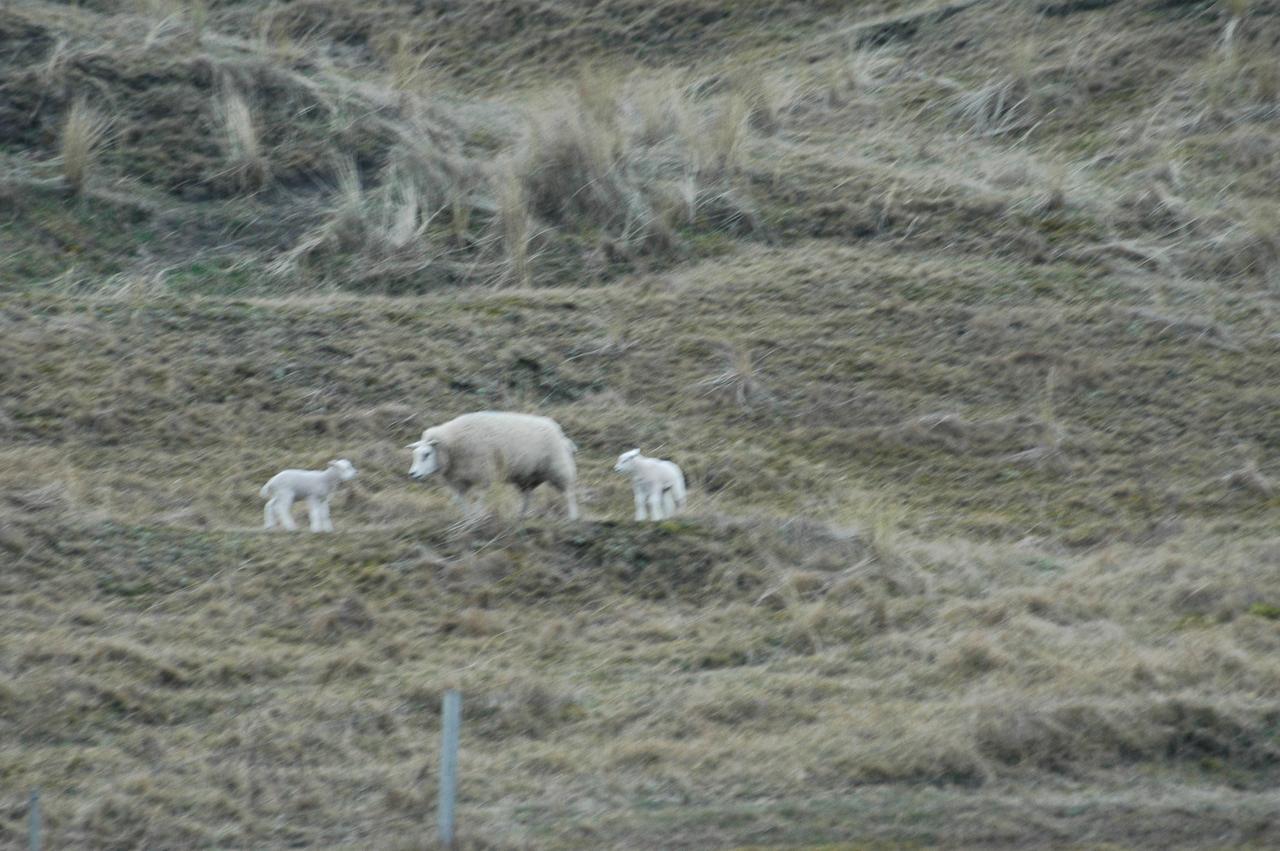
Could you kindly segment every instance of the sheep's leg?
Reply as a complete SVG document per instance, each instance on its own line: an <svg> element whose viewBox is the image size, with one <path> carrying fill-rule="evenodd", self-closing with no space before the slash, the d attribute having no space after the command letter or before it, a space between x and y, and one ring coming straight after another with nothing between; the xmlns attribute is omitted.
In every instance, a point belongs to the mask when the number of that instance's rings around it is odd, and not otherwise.
<svg viewBox="0 0 1280 851"><path fill-rule="evenodd" d="M277 515L283 527L287 530L292 531L297 529L297 525L293 519L291 511L294 497L291 493L285 493L275 497Z"/></svg>
<svg viewBox="0 0 1280 851"><path fill-rule="evenodd" d="M521 490L521 506L519 514L519 518L524 518L528 512L532 496L532 490Z"/></svg>
<svg viewBox="0 0 1280 851"><path fill-rule="evenodd" d="M635 508L635 520L638 522L646 520L646 495L643 489L638 485L632 486Z"/></svg>
<svg viewBox="0 0 1280 851"><path fill-rule="evenodd" d="M264 509L264 529L268 530L273 529L276 525L275 507L276 497L272 496L265 504Z"/></svg>
<svg viewBox="0 0 1280 851"><path fill-rule="evenodd" d="M451 495L454 502L461 510L465 518L470 518L473 510L471 505L466 496L466 492L460 489L455 489L451 491Z"/></svg>
<svg viewBox="0 0 1280 851"><path fill-rule="evenodd" d="M662 512L662 490L654 488L649 495L649 506L650 516L652 520L658 520L665 519Z"/></svg>
<svg viewBox="0 0 1280 851"><path fill-rule="evenodd" d="M566 502L568 518L571 521L576 521L579 517L579 512L574 488L570 487L564 490L564 494Z"/></svg>

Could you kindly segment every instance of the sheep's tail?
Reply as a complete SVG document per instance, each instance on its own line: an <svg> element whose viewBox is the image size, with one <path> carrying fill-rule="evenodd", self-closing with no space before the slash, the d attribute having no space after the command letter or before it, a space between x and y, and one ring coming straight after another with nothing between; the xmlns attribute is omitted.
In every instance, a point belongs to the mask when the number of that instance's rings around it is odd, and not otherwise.
<svg viewBox="0 0 1280 851"><path fill-rule="evenodd" d="M564 440L571 454L576 454L578 450L578 446L569 438L565 437Z"/></svg>
<svg viewBox="0 0 1280 851"><path fill-rule="evenodd" d="M270 483L264 484L260 490L260 494L261 498L268 498L270 494Z"/></svg>

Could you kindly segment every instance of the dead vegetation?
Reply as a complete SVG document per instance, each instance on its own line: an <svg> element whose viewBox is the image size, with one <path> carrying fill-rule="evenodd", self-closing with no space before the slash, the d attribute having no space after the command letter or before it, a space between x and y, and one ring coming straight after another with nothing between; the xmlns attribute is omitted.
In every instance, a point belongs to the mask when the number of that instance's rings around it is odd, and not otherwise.
<svg viewBox="0 0 1280 851"><path fill-rule="evenodd" d="M1088 818L1116 830L1132 807L1110 804L1135 770L1231 781L1210 793L1164 786L1178 810L1241 806L1248 790L1267 788L1280 756L1273 743L1275 626L1259 578L1278 569L1272 547L1234 549L1208 573L1184 539L1148 551L1116 546L1082 557L1033 548L861 537L800 522L749 522L702 517L678 527L536 525L494 549L487 534L452 539L447 532L356 533L348 540L283 542L242 532L201 538L198 562L187 534L116 526L42 543L5 581L39 582L27 605L49 606L52 594L92 594L98 602L51 628L31 617L11 619L4 722L28 744L5 759L39 758L45 790L74 782L82 803L47 791L50 832L70 841L311 843L361 822L372 841L390 840L428 805L441 689L456 684L466 694L468 788L461 814L471 837L501 844L515 831L552 844L566 827L586 824L575 804L605 783L625 801L655 780L708 814L702 830L734 836L723 796L744 783L769 796L786 794L787 775L804 769L827 795L888 785L964 793L985 825L997 800L1021 787L1024 807L1046 808L1069 787L1093 789ZM77 729L137 729L136 738L96 746L96 761L63 759L71 718ZM637 810L595 830L598 841L623 841L636 830L663 837L678 830ZM136 552L135 565L102 575L56 567L78 547L79 557L117 566L117 553ZM896 808L878 803L863 823L888 831ZM513 795L540 806L513 820L502 803ZM200 819L173 820L163 808L203 806ZM264 794L272 783L288 783L310 799ZM236 805L249 786L263 789L250 806ZM234 765L239 786L224 786L226 767ZM554 796L535 788L550 777L558 784ZM1187 823L1179 835L1198 841L1202 832ZM18 836L17 816L4 822L5 835Z"/></svg>
<svg viewBox="0 0 1280 851"><path fill-rule="evenodd" d="M217 108L224 132L227 160L237 182L243 191L252 191L262 188L269 176L267 160L263 153L255 118L248 103L243 96L232 88L228 88L220 96Z"/></svg>
<svg viewBox="0 0 1280 851"><path fill-rule="evenodd" d="M87 181L94 168L99 147L102 143L108 129L108 120L88 106L82 97L72 102L63 126L60 147L62 176L68 188L75 194L82 194L85 190Z"/></svg>
<svg viewBox="0 0 1280 851"><path fill-rule="evenodd" d="M715 847L753 844L1272 846L1280 696L1276 452L1277 131L1274 16L1266 3L835 3L531 0L433 4L143 2L23 5L0 10L0 288L0 537L2 845L23 843L26 789L44 789L49 842L60 847L400 847L430 833L440 695L464 690L464 840L478 847ZM439 485L407 482L403 444L428 423L481 407L551 413L579 445L584 523L564 524L546 499L521 523L511 493L494 494L491 510L462 518ZM261 536L257 487L281 465L308 467L349 455L363 472L334 508L351 522L340 536ZM677 459L691 482L690 511L674 521L636 526L611 458L630 445Z"/></svg>

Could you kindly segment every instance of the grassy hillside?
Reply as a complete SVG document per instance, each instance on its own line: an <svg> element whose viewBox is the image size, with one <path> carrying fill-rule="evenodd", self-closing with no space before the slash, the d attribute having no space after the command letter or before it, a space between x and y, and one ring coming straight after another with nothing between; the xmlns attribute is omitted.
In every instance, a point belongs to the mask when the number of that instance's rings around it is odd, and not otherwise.
<svg viewBox="0 0 1280 851"><path fill-rule="evenodd" d="M1280 764L1280 495L1280 322L1280 6L1266 2L585 2L169 2L22 3L0 11L0 748L3 844L22 841L27 789L43 789L50 847L424 847L432 836L439 697L448 686L464 690L461 829L474 847L786 847L840 843L1270 847L1280 838L1272 794ZM495 489L486 515L462 519L439 483L409 482L406 444L428 425L483 407L551 414L579 446L584 521L567 524L550 496L521 524L512 494ZM275 471L344 456L362 472L335 500L333 536L262 534L258 487ZM634 445L679 461L691 481L691 511L677 520L639 527L612 458Z"/></svg>

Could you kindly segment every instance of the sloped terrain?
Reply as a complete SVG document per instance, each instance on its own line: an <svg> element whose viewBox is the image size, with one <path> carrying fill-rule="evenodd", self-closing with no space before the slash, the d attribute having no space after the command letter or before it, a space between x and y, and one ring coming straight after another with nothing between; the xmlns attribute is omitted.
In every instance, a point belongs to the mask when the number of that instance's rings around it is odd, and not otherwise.
<svg viewBox="0 0 1280 851"><path fill-rule="evenodd" d="M474 847L785 847L839 843L1182 847L1275 845L1274 787L1280 747L1277 451L1280 447L1280 224L1280 8L1273 3L747 2L335 3L23 3L0 11L0 714L4 844L23 840L26 789L43 789L51 847L423 847L432 833L439 698L448 686L465 693L461 830ZM406 444L427 425L484 407L554 415L579 447L584 521L570 525L549 495L520 523L512 494L495 489L486 514L463 519L440 485L409 482ZM263 534L257 488L276 470L342 456L362 472L334 501L334 536ZM632 524L629 486L609 469L632 445L679 461L691 481L690 512L660 525Z"/></svg>

